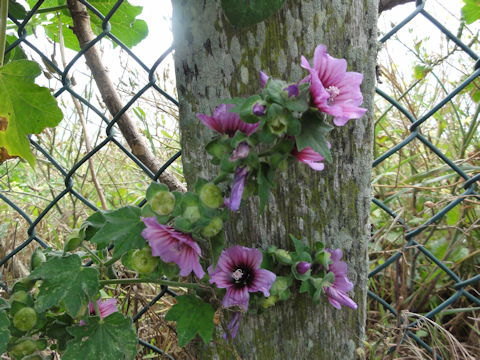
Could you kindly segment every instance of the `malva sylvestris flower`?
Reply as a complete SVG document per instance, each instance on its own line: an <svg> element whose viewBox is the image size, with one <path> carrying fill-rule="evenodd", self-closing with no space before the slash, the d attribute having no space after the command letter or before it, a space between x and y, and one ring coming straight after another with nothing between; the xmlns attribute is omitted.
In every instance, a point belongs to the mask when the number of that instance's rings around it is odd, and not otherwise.
<svg viewBox="0 0 480 360"><path fill-rule="evenodd" d="M332 249L327 249L325 250L331 254L331 259L333 263L329 265L328 272L334 272L335 278L333 285L329 287L324 287L325 292L331 305L340 310L342 304L353 309L357 309L357 305L346 293L353 289L353 284L347 279L347 264L339 259L342 259L343 253L341 249L330 250Z"/></svg>
<svg viewBox="0 0 480 360"><path fill-rule="evenodd" d="M232 104L220 104L214 111L212 116L208 116L204 114L198 113L196 115L201 122L211 129L221 134L226 134L230 137L233 137L237 131L242 132L249 136L256 131L259 125L258 123L253 124L247 123L240 119L238 113L230 112L230 110L236 105Z"/></svg>
<svg viewBox="0 0 480 360"><path fill-rule="evenodd" d="M116 305L117 300L113 298L103 301L101 299L97 300L97 304L100 312L100 317L102 320L113 313L118 312L118 309ZM96 311L95 307L93 302L90 301L88 305L90 315L95 315ZM80 320L79 325L82 326L86 324L85 320Z"/></svg>
<svg viewBox="0 0 480 360"><path fill-rule="evenodd" d="M117 300L113 298L104 301L100 300L97 300L98 307L100 312L100 316L102 320L103 319L113 313L118 311L118 309L116 305ZM91 315L95 314L95 307L93 303L94 302L89 302L89 312Z"/></svg>
<svg viewBox="0 0 480 360"><path fill-rule="evenodd" d="M313 150L311 147L307 147L299 152L296 146L295 146L291 153L296 157L298 161L307 164L311 168L317 171L320 171L324 169L324 164L325 158L321 155Z"/></svg>
<svg viewBox="0 0 480 360"><path fill-rule="evenodd" d="M210 283L215 283L218 288L226 288L226 294L223 299L223 306L226 307L238 306L244 310L248 310L249 297L249 293L260 291L267 297L270 295L269 291L276 278L275 274L267 270L260 268L263 256L260 250L236 245L222 251L215 272L212 266L209 267Z"/></svg>
<svg viewBox="0 0 480 360"><path fill-rule="evenodd" d="M165 225L159 224L155 217L150 217L146 218L141 218L147 227L142 232L142 236L147 240L152 250L152 255L160 257L163 262L172 262L178 265L180 269L180 276L187 276L193 271L198 278L203 278L205 273L199 262L199 257L201 257L201 250L198 244L188 235L180 232L171 227Z"/></svg>
<svg viewBox="0 0 480 360"><path fill-rule="evenodd" d="M360 85L363 79L363 75L357 72L347 72L347 63L345 59L338 59L331 56L327 53L325 45L318 45L314 51L313 67L311 67L307 59L302 55L301 66L309 71L310 75L303 81L311 81L310 91L314 105L320 110L330 115L334 116L334 124L338 126L342 126L346 124L348 120L362 117L365 113L367 109L359 107L363 101L363 97L360 89Z"/></svg>

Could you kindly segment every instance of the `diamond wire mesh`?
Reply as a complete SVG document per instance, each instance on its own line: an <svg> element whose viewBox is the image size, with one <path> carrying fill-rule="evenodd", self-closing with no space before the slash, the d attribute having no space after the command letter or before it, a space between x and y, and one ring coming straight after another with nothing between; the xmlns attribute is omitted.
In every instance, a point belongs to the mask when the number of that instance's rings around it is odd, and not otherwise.
<svg viewBox="0 0 480 360"><path fill-rule="evenodd" d="M34 138L30 138L31 145L60 173L64 180L64 189L50 201L37 216L30 215L0 191L0 199L21 216L28 225L27 239L8 253L0 262L0 266L4 266L14 256L34 241L44 248L49 246L37 233L37 227L46 216L68 193L93 210L98 210L97 206L75 189L74 175L79 168L109 144L113 143L151 179L155 180L181 155L180 151L164 164L155 175L133 155L115 136L116 124L122 114L129 110L136 100L149 89L154 89L176 107L177 103L174 98L159 87L155 74L156 69L173 49L169 48L151 67L146 66L130 49L111 33L110 19L122 4L124 0L119 0L105 17L101 13L85 0L79 0L92 12L92 16L97 16L102 22L103 31L90 43L75 55L63 70L53 62L27 38L26 26L44 2L40 0L32 9L23 21L19 21L9 14L9 19L15 22L19 39L6 48L6 54L20 45L27 47L41 58L61 79L62 86L54 93L57 98L64 92L68 92L96 115L106 124L105 139L80 159L69 170ZM369 278L373 278L387 268L395 264L406 251L418 251L422 253L451 278L454 283L451 296L424 316L428 318L432 318L461 297L465 297L471 302L480 306L480 299L469 291L468 287L480 282L480 274L468 279L462 279L415 239L420 234L443 217L452 209L469 197L480 198L476 189L480 174L470 176L445 155L421 133L421 126L455 96L480 75L480 63L478 55L448 30L437 20L424 10L425 1L416 1L416 10L380 39L380 44L387 41L417 16L422 16L434 25L476 62L475 68L471 75L466 78L461 85L451 92L424 115L417 118L396 100L378 88L376 92L411 121L410 135L376 159L372 167L377 166L411 142L420 141L463 179L463 193L426 221L419 226L412 227L382 201L374 198L373 203L392 217L393 221L404 228L406 241L403 250L396 252L382 264L369 272ZM148 75L149 82L129 100L120 112L110 119L96 106L72 89L69 73L77 61L81 59L87 49L103 38L108 38L122 48ZM147 312L149 308L165 295L177 296L172 290L163 285L160 292L133 317L135 322ZM415 333L415 321L406 326L405 335L411 337L433 355L434 350ZM400 316L398 311L388 302L372 291L368 291L368 295L396 316ZM139 343L149 349L170 359L174 359L157 347L139 338ZM0 285L6 290L6 285L0 281ZM437 360L442 358L436 354ZM143 200L138 204L143 206Z"/></svg>

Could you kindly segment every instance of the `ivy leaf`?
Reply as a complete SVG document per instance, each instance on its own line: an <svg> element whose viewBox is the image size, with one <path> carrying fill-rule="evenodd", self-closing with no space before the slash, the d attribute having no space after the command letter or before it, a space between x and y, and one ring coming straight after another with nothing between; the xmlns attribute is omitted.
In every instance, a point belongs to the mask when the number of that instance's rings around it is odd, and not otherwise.
<svg viewBox="0 0 480 360"><path fill-rule="evenodd" d="M91 268L83 267L79 256L74 254L63 257L52 257L43 263L30 274L30 278L35 279L41 279L42 283L39 289L39 293L35 305L36 310L41 313L53 306L59 305L63 302L68 313L74 317L77 315L82 303L93 297L97 293L99 286L99 275L97 269Z"/></svg>
<svg viewBox="0 0 480 360"><path fill-rule="evenodd" d="M254 0L256 1L248 0L222 0L221 5L225 15L232 25L239 27L247 27L263 21L278 11L286 0Z"/></svg>
<svg viewBox="0 0 480 360"><path fill-rule="evenodd" d="M480 3L476 0L464 0L464 8L463 6L462 11L466 24L470 24L474 22L480 18Z"/></svg>
<svg viewBox="0 0 480 360"><path fill-rule="evenodd" d="M144 223L140 220L141 210L139 207L128 206L114 211L103 213L103 217L105 218L105 223L95 234L90 240L92 243L96 243L99 249L107 247L110 243L114 243L114 256L120 256L132 249L140 249L145 245L145 241L141 234L142 231L145 227Z"/></svg>
<svg viewBox="0 0 480 360"><path fill-rule="evenodd" d="M7 348L7 344L9 340L9 336L10 334L8 329L10 324L8 317L5 311L1 311L0 314L0 354L6 352Z"/></svg>
<svg viewBox="0 0 480 360"><path fill-rule="evenodd" d="M296 141L298 152L308 147L310 147L324 157L328 162L332 162L332 158L326 137L328 133L333 127L325 122L314 112L306 112L302 119L302 128L300 134L296 136Z"/></svg>
<svg viewBox="0 0 480 360"><path fill-rule="evenodd" d="M136 352L137 337L130 318L125 318L121 313L116 312L101 320L97 317L92 317L88 318L85 325L81 326L76 325L68 328L67 331L75 338L68 342L66 350L62 357L63 360L89 359L107 360L130 359L134 359Z"/></svg>
<svg viewBox="0 0 480 360"><path fill-rule="evenodd" d="M0 68L0 147L4 147L10 156L19 156L25 158L33 167L35 160L29 148L28 134L39 134L47 127L54 127L62 120L63 115L57 104L56 100L47 88L41 87L34 83L35 78L41 73L40 67L36 62L25 60L20 60L11 62Z"/></svg>
<svg viewBox="0 0 480 360"><path fill-rule="evenodd" d="M205 343L209 343L214 329L213 316L214 318L214 311L212 307L194 295L183 295L176 297L177 304L173 306L167 314L165 318L168 321L177 321L177 326L178 344L182 347L187 344L193 338L197 332Z"/></svg>

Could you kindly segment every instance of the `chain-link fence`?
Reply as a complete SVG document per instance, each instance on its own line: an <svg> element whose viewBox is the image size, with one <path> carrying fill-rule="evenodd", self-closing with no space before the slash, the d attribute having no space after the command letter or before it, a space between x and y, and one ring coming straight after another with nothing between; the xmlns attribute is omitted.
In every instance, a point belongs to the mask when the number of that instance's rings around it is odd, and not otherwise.
<svg viewBox="0 0 480 360"><path fill-rule="evenodd" d="M10 53L21 47L42 60L49 70L59 81L60 87L55 90L55 97L60 100L64 96L71 95L88 111L104 123L104 134L96 139L96 143L91 150L71 161L72 165L58 157L54 148L48 148L42 143L41 138L31 137L30 141L37 154L38 161L48 164L47 170L57 172L64 183L63 189L58 193L51 191L52 198L44 199L45 206L25 209L9 196L9 189L5 188L0 191L0 198L8 207L19 215L27 225L26 236L19 244L10 248L0 263L4 270L10 259L24 250L32 247L31 243L47 247L47 242L40 237L38 230L49 214L62 206L62 201L68 197L73 201L78 201L91 210L97 210L100 205L79 190L79 182L85 181L85 177L76 176L80 168L99 153L113 145L151 180L157 180L164 171L181 155L179 151L155 173L145 166L116 136L115 131L123 114L132 109L136 101L147 91L154 91L176 107L176 100L160 87L155 72L173 48L169 48L151 67L144 64L141 59L112 33L111 19L123 4L122 0L117 1L108 13L99 11L90 3L84 0L79 1L90 10L90 14L101 26L101 32L77 53L62 69L50 58L34 44L27 30L28 25L32 23L35 15L41 12L42 1L36 2L23 20L19 20L10 13L9 18L15 25L18 38L7 47L6 54ZM471 176L460 166L446 155L426 136L422 134L422 127L455 97L480 75L480 63L478 55L448 30L437 20L424 10L425 1L417 1L415 11L379 40L384 44L416 17L422 16L437 27L466 55L475 61L475 67L462 83L421 116L416 116L402 104L399 97L390 96L378 88L376 93L385 99L392 105L389 109L395 109L410 121L409 135L386 151L374 161L373 166L378 167L386 160L409 144L419 141L461 179L461 192L451 201L421 224L409 224L409 219L404 219L388 206L388 202L379 197L373 198L374 208L378 207L393 219L392 226L399 225L403 230L405 242L403 249L396 251L386 260L371 271L369 277L373 280L389 268L397 267L397 272L403 257L408 253L414 254L415 258L421 253L434 264L452 280L447 286L450 296L425 314L425 318L432 319L464 296L473 306L480 306L480 299L474 288L480 281L480 274L465 280L452 270L452 264L445 263L434 255L419 239L427 230L435 232L435 224L454 208L468 199L480 199L476 189L480 174ZM89 96L74 90L72 83L72 70L84 56L86 51L103 39L109 39L123 50L149 80L140 89L131 95L130 100L110 119L100 101L95 101ZM403 323L404 335L412 338L432 354L436 351L416 333L419 322ZM400 307L392 304L392 298L383 296L372 289L368 295L395 316L400 317ZM134 322L138 321L150 308L166 295L175 296L175 293L166 287L162 287L160 292L134 316ZM139 343L149 349L168 358L174 358L149 342L139 339ZM7 289L5 282L0 282L3 288ZM143 201L136 201L138 205L143 205Z"/></svg>

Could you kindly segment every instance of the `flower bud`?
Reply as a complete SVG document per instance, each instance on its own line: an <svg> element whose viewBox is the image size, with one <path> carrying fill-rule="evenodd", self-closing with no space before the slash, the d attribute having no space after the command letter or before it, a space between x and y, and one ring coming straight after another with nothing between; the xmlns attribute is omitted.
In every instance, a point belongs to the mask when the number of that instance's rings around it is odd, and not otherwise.
<svg viewBox="0 0 480 360"><path fill-rule="evenodd" d="M160 191L154 195L150 202L150 206L155 213L162 216L170 214L173 210L175 206L175 196L171 192L165 191Z"/></svg>
<svg viewBox="0 0 480 360"><path fill-rule="evenodd" d="M303 275L309 271L311 267L311 263L303 261L298 263L297 263L296 267L296 271L297 271L299 275Z"/></svg>
<svg viewBox="0 0 480 360"><path fill-rule="evenodd" d="M250 151L250 148L248 144L244 142L238 145L238 146L233 152L232 157L228 160L233 161L235 161L241 159L243 159L247 157Z"/></svg>
<svg viewBox="0 0 480 360"><path fill-rule="evenodd" d="M283 249L277 249L275 253L276 257L281 264L288 265L292 263L292 259L291 256L288 251L287 251Z"/></svg>
<svg viewBox="0 0 480 360"><path fill-rule="evenodd" d="M223 222L221 218L219 217L214 217L207 226L204 227L201 232L202 236L207 237L212 237L216 235L222 230L223 226Z"/></svg>
<svg viewBox="0 0 480 360"><path fill-rule="evenodd" d="M207 183L201 188L199 196L201 201L208 207L215 209L221 206L224 201L222 193L219 187L212 183Z"/></svg>
<svg viewBox="0 0 480 360"><path fill-rule="evenodd" d="M192 223L194 223L199 220L201 216L199 208L197 205L191 205L186 207L183 213L183 217Z"/></svg>
<svg viewBox="0 0 480 360"><path fill-rule="evenodd" d="M259 116L264 116L266 112L266 105L260 104L262 103L256 102L258 103L255 103L252 110L254 115Z"/></svg>
<svg viewBox="0 0 480 360"><path fill-rule="evenodd" d="M283 90L287 92L288 92L288 96L289 98L293 96L294 97L298 96L299 92L299 85L297 84L292 84L288 86Z"/></svg>

